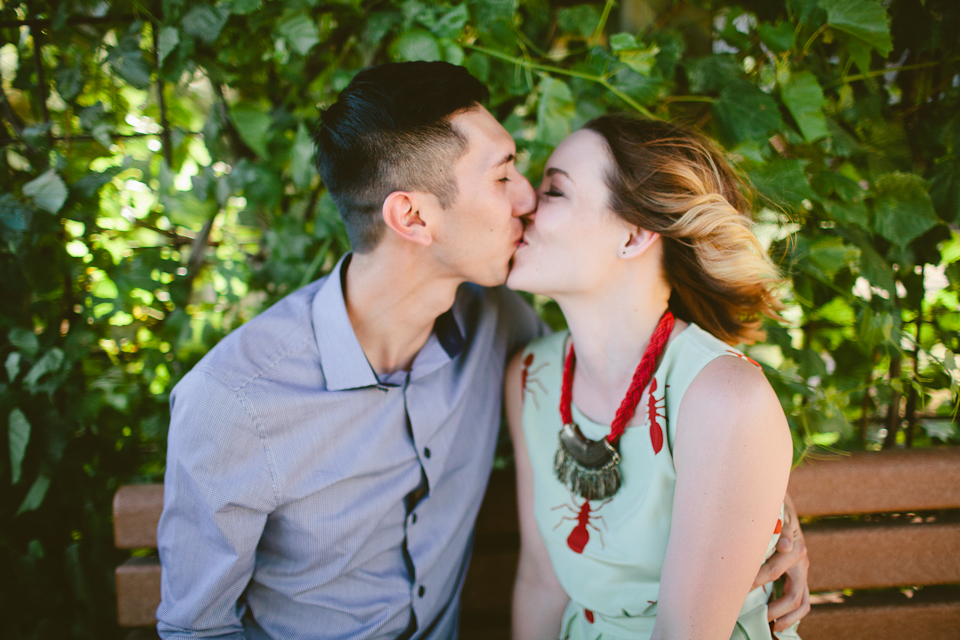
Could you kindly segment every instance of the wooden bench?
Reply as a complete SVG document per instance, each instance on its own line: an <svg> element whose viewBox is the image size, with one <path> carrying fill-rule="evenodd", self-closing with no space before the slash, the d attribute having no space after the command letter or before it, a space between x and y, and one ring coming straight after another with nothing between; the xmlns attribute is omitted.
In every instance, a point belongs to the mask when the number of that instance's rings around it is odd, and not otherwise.
<svg viewBox="0 0 960 640"><path fill-rule="evenodd" d="M811 520L803 525L811 564L809 579L816 603L799 629L804 640L883 640L960 638L960 511L960 486L960 447L862 453L807 463L793 472L789 490L800 515ZM508 638L511 594L519 543L513 470L494 472L478 519L474 554L462 596L461 639ZM162 507L162 485L128 485L118 490L114 501L115 539L118 549L147 549L156 548L156 527ZM116 569L119 624L124 627L151 627L160 597L160 567L155 555L132 558ZM150 630L141 630L129 639L155 637Z"/></svg>

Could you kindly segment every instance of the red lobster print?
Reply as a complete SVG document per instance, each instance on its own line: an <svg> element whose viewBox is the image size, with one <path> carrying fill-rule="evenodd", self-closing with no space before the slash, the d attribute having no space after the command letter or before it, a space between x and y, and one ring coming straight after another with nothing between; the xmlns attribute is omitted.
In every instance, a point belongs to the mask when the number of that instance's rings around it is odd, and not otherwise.
<svg viewBox="0 0 960 640"><path fill-rule="evenodd" d="M591 508L589 500L584 500L582 504L578 507L572 494L570 495L574 505L563 504L553 508L552 510L566 508L576 515L563 517L553 529L557 528L565 521L571 520L577 522L567 539L567 546L576 553L581 554L590 538L588 526L598 532L602 548L604 546L602 531L590 521L599 519L603 524L604 528L608 528L602 515L595 515L600 508L612 500L612 497L600 503L595 509Z"/></svg>
<svg viewBox="0 0 960 640"><path fill-rule="evenodd" d="M537 409L539 410L539 405L537 398L536 390L532 388L528 388L528 383L536 383L545 394L546 389L540 380L534 377L537 373L545 367L549 363L543 363L531 371L530 368L534 361L534 353L529 353L523 360L523 368L521 374L521 382L524 400L527 393L530 393Z"/></svg>
<svg viewBox="0 0 960 640"><path fill-rule="evenodd" d="M666 424L666 418L665 413L660 413L661 409L665 411L665 392L659 399L655 395L658 385L657 379L653 378L649 391L647 412L650 425L650 436L655 455L659 453L662 447L664 439L663 429L658 422L658 418L663 420Z"/></svg>
<svg viewBox="0 0 960 640"><path fill-rule="evenodd" d="M762 369L762 365L755 360L739 352L728 349L726 352L731 354L741 359L743 359L758 367Z"/></svg>

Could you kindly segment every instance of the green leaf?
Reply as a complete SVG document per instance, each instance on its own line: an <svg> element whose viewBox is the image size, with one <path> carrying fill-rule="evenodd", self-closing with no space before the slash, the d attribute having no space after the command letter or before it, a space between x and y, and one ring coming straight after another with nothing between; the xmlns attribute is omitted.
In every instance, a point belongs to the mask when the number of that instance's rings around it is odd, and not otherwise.
<svg viewBox="0 0 960 640"><path fill-rule="evenodd" d="M827 22L832 28L847 33L868 43L879 52L885 58L893 48L890 32L889 19L886 10L878 0L820 0L820 6L827 11Z"/></svg>
<svg viewBox="0 0 960 640"><path fill-rule="evenodd" d="M719 92L723 87L742 80L743 66L736 57L729 54L717 54L704 57L685 60L683 64L690 92L695 94Z"/></svg>
<svg viewBox="0 0 960 640"><path fill-rule="evenodd" d="M868 242L858 243L861 250L859 270L861 275L872 285L884 289L889 293L895 292L895 286L892 268L886 262Z"/></svg>
<svg viewBox="0 0 960 640"><path fill-rule="evenodd" d="M782 120L774 100L754 85L746 81L737 81L727 85L711 106L721 137L732 146L751 139L765 139L773 132L782 128Z"/></svg>
<svg viewBox="0 0 960 640"><path fill-rule="evenodd" d="M843 238L835 236L816 239L812 242L809 250L808 259L830 279L841 269L854 262L859 257L860 251L857 247L845 243Z"/></svg>
<svg viewBox="0 0 960 640"><path fill-rule="evenodd" d="M45 475L40 475L33 484L27 494L27 495L17 511L15 515L19 515L22 513L35 510L42 504L50 484L50 478Z"/></svg>
<svg viewBox="0 0 960 640"><path fill-rule="evenodd" d="M230 7L230 12L233 14L240 14L238 15L248 14L261 8L262 3L261 0L232 0Z"/></svg>
<svg viewBox="0 0 960 640"><path fill-rule="evenodd" d="M151 68L143 58L140 45L142 21L135 21L125 32L116 46L111 49L108 60L118 75L136 88L144 89L148 88L151 82Z"/></svg>
<svg viewBox="0 0 960 640"><path fill-rule="evenodd" d="M931 229L939 222L927 191L927 183L918 174L895 172L880 176L875 182L874 189L876 196L874 225L878 233L895 244L904 246Z"/></svg>
<svg viewBox="0 0 960 640"><path fill-rule="evenodd" d="M31 426L23 413L19 408L15 408L10 412L8 422L10 459L11 465L12 484L16 484L20 481L22 463L30 437L31 431Z"/></svg>
<svg viewBox="0 0 960 640"><path fill-rule="evenodd" d="M29 227L32 216L31 208L21 202L11 194L0 195L0 237L4 241L0 246L0 251L7 248L15 252L19 247L25 233Z"/></svg>
<svg viewBox="0 0 960 640"><path fill-rule="evenodd" d="M273 120L269 113L254 107L241 107L232 108L230 115L232 121L240 136L247 145L261 157L267 157L267 138L269 130L273 124Z"/></svg>
<svg viewBox="0 0 960 640"><path fill-rule="evenodd" d="M546 75L540 85L541 93L538 104L537 126L535 139L548 145L554 146L560 143L571 131L571 121L575 112L575 108L572 93L568 85L562 81Z"/></svg>
<svg viewBox="0 0 960 640"><path fill-rule="evenodd" d="M39 340L34 332L20 327L15 327L9 331L8 338L9 342L15 347L31 356L35 354L39 348Z"/></svg>
<svg viewBox="0 0 960 640"><path fill-rule="evenodd" d="M648 77L656 62L656 57L660 50L655 44L648 47L642 47L632 35L624 33L614 34L610 39L611 49L618 59L640 75Z"/></svg>
<svg viewBox="0 0 960 640"><path fill-rule="evenodd" d="M777 205L793 211L798 208L804 199L812 199L816 197L808 182L804 169L805 161L798 159L789 159L778 157L773 160L750 170L750 176L758 191Z"/></svg>
<svg viewBox="0 0 960 640"><path fill-rule="evenodd" d="M64 352L55 346L48 351L38 360L33 365L23 380L24 384L33 391L41 377L49 373L58 371L62 365L64 360Z"/></svg>
<svg viewBox="0 0 960 640"><path fill-rule="evenodd" d="M439 42L427 31L420 29L411 29L400 35L391 45L390 50L391 58L395 61L438 61L443 59Z"/></svg>
<svg viewBox="0 0 960 640"><path fill-rule="evenodd" d="M781 98L795 119L800 130L806 140L810 142L829 135L823 110L825 100L821 87L812 73L806 71L791 75L789 82L781 88Z"/></svg>
<svg viewBox="0 0 960 640"><path fill-rule="evenodd" d="M935 208L941 219L960 225L960 161L954 160L949 160L937 166L931 179L930 196Z"/></svg>
<svg viewBox="0 0 960 640"><path fill-rule="evenodd" d="M179 32L174 26L167 26L160 30L158 41L158 48L157 52L158 58L158 65L162 65L163 61L169 54L179 43Z"/></svg>
<svg viewBox="0 0 960 640"><path fill-rule="evenodd" d="M23 186L23 194L31 198L36 206L51 213L57 213L62 207L68 197L68 190L64 182L56 173L54 169L51 169Z"/></svg>
<svg viewBox="0 0 960 640"><path fill-rule="evenodd" d="M20 372L20 363L22 356L20 352L11 352L8 356L5 362L5 368L10 382L13 382Z"/></svg>
<svg viewBox="0 0 960 640"><path fill-rule="evenodd" d="M517 10L518 0L470 0L469 3L470 14L474 17L475 24L482 25L488 29L495 22L499 20L511 21Z"/></svg>
<svg viewBox="0 0 960 640"><path fill-rule="evenodd" d="M294 183L301 189L309 186L316 172L313 161L315 152L313 140L303 123L299 123L294 143L291 149L290 159L291 173Z"/></svg>
<svg viewBox="0 0 960 640"><path fill-rule="evenodd" d="M63 65L57 70L54 77L56 82L57 91L66 102L72 102L80 93L83 88L84 80L80 65L72 66Z"/></svg>
<svg viewBox="0 0 960 640"><path fill-rule="evenodd" d="M306 55L314 46L320 42L316 25L305 13L299 12L282 19L277 25L277 31L290 45L292 49L301 55Z"/></svg>
<svg viewBox="0 0 960 640"><path fill-rule="evenodd" d="M570 7L562 8L557 11L557 26L565 33L580 35L585 38L590 37L594 32L598 26L600 21L600 16L595 7L588 4L583 4Z"/></svg>
<svg viewBox="0 0 960 640"><path fill-rule="evenodd" d="M761 23L758 28L758 32L763 43L775 53L783 53L793 48L795 40L796 26L789 22L781 22L774 26L767 23Z"/></svg>
<svg viewBox="0 0 960 640"><path fill-rule="evenodd" d="M431 32L439 38L445 38L452 39L457 37L469 20L469 12L466 4L459 4L439 19L435 25L431 28Z"/></svg>
<svg viewBox="0 0 960 640"><path fill-rule="evenodd" d="M216 40L230 14L230 9L223 6L215 7L205 4L197 4L183 18L181 24L185 32L206 42L211 43Z"/></svg>

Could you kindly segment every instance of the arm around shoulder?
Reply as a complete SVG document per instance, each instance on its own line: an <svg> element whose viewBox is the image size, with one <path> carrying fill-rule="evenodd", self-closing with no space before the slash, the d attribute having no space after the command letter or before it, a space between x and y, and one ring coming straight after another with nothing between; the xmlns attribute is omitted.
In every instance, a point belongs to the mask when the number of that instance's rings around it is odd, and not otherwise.
<svg viewBox="0 0 960 640"><path fill-rule="evenodd" d="M719 356L704 368L686 391L681 405L673 454L677 476L670 535L663 570L655 638L728 639L769 544L783 502L792 459L792 442L786 420L777 398L761 370L741 359Z"/></svg>
<svg viewBox="0 0 960 640"><path fill-rule="evenodd" d="M522 387L522 363L523 351L511 358L505 375L504 406L514 448L517 483L521 546L517 577L514 585L512 622L513 638L517 640L553 639L559 636L561 618L569 598L554 574L548 553L534 518L533 503L534 493L533 474L528 455L522 425L523 392Z"/></svg>
<svg viewBox="0 0 960 640"><path fill-rule="evenodd" d="M237 604L253 573L256 549L269 513L277 504L273 478L255 422L237 393L206 372L193 371L176 388L171 397L171 417L165 478L164 507L158 529L158 546L162 567L161 586L162 602L157 612L158 630L163 638L183 638L216 635L223 638L242 637L241 617L245 608Z"/></svg>

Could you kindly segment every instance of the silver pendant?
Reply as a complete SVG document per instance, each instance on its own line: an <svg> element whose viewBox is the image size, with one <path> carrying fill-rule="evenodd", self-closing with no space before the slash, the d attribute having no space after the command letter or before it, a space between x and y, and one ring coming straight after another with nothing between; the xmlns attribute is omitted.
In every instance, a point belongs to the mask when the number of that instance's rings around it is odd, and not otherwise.
<svg viewBox="0 0 960 640"><path fill-rule="evenodd" d="M559 435L559 444L555 459L554 467L557 479L572 492L588 500L599 500L613 496L620 487L622 480L619 468L620 457L616 448L610 444L606 438L596 441L587 439L575 423L565 424Z"/></svg>

